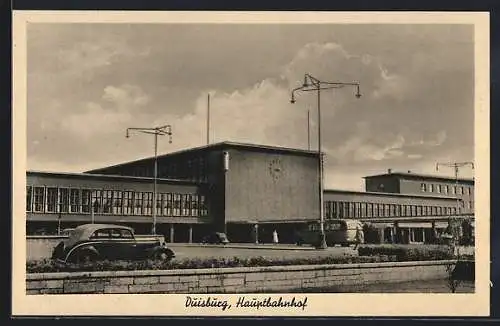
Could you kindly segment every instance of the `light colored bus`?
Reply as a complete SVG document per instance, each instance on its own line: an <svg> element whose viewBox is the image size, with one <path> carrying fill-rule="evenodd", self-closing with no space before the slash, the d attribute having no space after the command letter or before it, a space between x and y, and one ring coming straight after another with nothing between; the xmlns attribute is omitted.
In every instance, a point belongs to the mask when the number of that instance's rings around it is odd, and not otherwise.
<svg viewBox="0 0 500 326"><path fill-rule="evenodd" d="M324 221L324 226L326 242L328 246L333 246L338 244L344 246L348 246L357 242L356 234L359 229L359 233L360 243L364 243L363 225L361 221L350 219L332 219ZM320 225L317 221L308 223L302 230L298 232L297 239L297 245L307 244L315 246L319 245L320 241Z"/></svg>

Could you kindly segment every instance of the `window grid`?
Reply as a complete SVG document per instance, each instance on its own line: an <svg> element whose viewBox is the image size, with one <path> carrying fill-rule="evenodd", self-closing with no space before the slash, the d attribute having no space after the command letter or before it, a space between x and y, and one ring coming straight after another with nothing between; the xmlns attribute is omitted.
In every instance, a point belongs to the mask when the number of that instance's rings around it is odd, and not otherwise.
<svg viewBox="0 0 500 326"><path fill-rule="evenodd" d="M57 211L58 197L58 188L53 187L49 187L45 190L47 191L46 200L46 212L52 213L56 213Z"/></svg>
<svg viewBox="0 0 500 326"><path fill-rule="evenodd" d="M33 189L33 187L31 186L26 186L26 212L31 212L32 210Z"/></svg>
<svg viewBox="0 0 500 326"><path fill-rule="evenodd" d="M45 188L43 187L34 187L33 190L33 211L36 212L44 212L45 204Z"/></svg>
<svg viewBox="0 0 500 326"><path fill-rule="evenodd" d="M70 188L70 212L73 213L79 213L80 211L81 200L80 195L81 194L80 189L76 189L72 188L71 190Z"/></svg>

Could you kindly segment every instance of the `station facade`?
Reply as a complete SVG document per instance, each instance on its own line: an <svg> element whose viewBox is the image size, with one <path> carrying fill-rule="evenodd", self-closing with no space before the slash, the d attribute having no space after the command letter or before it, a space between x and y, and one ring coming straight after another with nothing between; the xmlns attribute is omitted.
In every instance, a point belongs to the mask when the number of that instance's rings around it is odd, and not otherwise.
<svg viewBox="0 0 500 326"><path fill-rule="evenodd" d="M271 242L274 229L278 232L280 243L293 243L295 232L307 223L319 220L318 152L313 151L228 142L224 142L162 155L157 158L158 167L156 205L153 204L154 157L78 173L65 173L28 171L26 193L27 234L54 233L61 229L92 222L125 224L134 227L137 233L151 232L153 205L156 211L156 230L172 242L199 242L204 235L214 231L225 232L233 242ZM381 228L381 240L391 233L400 234L399 242L425 242L426 233L433 228L443 227L449 216L464 215L473 216L473 180L459 180L414 174L390 172L382 175L366 177L366 192L335 190L324 190L325 218L356 218Z"/></svg>

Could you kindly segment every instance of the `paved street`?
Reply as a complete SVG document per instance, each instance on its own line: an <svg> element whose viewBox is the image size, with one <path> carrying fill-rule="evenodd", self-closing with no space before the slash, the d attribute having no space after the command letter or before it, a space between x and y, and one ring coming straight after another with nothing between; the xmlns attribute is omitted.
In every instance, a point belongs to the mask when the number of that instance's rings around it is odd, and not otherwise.
<svg viewBox="0 0 500 326"><path fill-rule="evenodd" d="M332 256L357 255L357 251L355 251L351 248L335 247L329 248L325 250L317 250L311 247L300 247L293 245L279 245L275 246L271 245L233 244L225 247L216 245L200 245L178 244L168 244L175 252L178 259L187 258L231 258L235 256L239 258L260 257L272 258L293 257L299 258Z"/></svg>

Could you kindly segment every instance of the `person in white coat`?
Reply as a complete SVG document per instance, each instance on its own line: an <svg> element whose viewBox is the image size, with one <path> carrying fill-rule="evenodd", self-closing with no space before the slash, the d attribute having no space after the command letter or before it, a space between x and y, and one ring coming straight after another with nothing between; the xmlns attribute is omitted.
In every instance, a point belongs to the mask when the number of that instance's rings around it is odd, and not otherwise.
<svg viewBox="0 0 500 326"><path fill-rule="evenodd" d="M274 230L273 233L273 244L278 244L279 240L278 238L278 234L276 230Z"/></svg>

